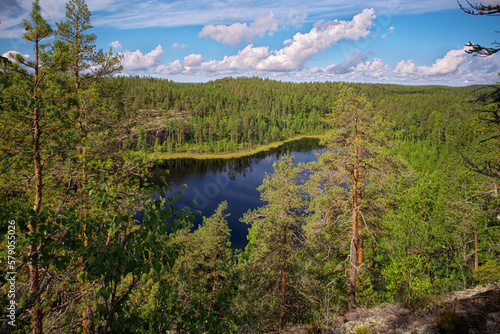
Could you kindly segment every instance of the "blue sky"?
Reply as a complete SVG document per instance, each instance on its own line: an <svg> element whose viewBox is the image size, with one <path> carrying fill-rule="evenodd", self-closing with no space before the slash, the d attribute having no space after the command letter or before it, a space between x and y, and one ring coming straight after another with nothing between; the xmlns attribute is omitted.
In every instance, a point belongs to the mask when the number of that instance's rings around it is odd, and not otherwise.
<svg viewBox="0 0 500 334"><path fill-rule="evenodd" d="M500 69L500 55L488 57L474 57L465 53L464 46L469 41L486 46L499 39L500 17L470 16L461 11L455 0L392 0L386 1L320 0L309 2L294 0L258 1L236 0L203 1L187 0L86 0L92 14L93 32L98 36L97 47L123 54L123 75L140 75L160 77L180 82L203 82L227 76L257 76L286 81L334 81L415 84L440 84L456 86L497 82ZM31 0L2 0L0 4L0 55L15 51L32 58L31 46L22 40L21 19L27 18L31 7ZM65 0L40 0L44 17L51 23L64 20ZM499 4L500 0L485 0L482 4Z"/></svg>

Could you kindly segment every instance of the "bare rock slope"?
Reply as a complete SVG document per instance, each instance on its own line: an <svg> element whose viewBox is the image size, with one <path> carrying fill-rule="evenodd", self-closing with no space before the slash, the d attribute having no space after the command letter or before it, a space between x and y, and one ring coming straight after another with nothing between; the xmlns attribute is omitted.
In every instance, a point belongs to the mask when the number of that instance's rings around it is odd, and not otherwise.
<svg viewBox="0 0 500 334"><path fill-rule="evenodd" d="M323 329L322 333L343 334L357 333L370 334L386 333L391 334L457 334L461 333L474 334L500 334L500 283L483 286L478 286L466 290L449 293L438 302L434 307L429 310L421 312L417 315L397 304L384 303L376 307L368 308L359 308L352 312L347 313L333 328ZM296 326L282 332L291 334L308 333L314 332L305 326Z"/></svg>

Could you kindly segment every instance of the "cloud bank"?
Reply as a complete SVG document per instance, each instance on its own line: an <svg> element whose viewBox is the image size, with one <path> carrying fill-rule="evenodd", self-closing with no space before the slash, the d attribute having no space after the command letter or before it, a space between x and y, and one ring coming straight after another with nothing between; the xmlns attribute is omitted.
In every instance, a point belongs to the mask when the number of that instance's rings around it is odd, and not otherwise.
<svg viewBox="0 0 500 334"><path fill-rule="evenodd" d="M282 72L299 71L303 69L307 60L314 55L327 49L342 39L349 40L356 40L368 36L375 17L373 9L365 9L360 14L355 15L351 21L329 21L313 28L308 33L296 33L293 38L284 42L285 46L278 50L270 50L266 46L259 47L249 44L235 55L225 57L221 60L213 60L206 62L200 62L201 55L196 56L197 60L193 66L192 61L194 56L184 60L184 64L190 68L199 67L199 72L210 73L226 73L251 71L270 72ZM160 44L156 49L144 55L138 50L134 52L127 51L123 53L124 59L122 63L126 71L135 71L139 69L150 68L153 72L172 73L168 70L172 65L179 71L178 63L161 66L159 58L164 53Z"/></svg>
<svg viewBox="0 0 500 334"><path fill-rule="evenodd" d="M219 2L204 3L205 15L211 11L213 6L224 12L224 19L254 15L253 19L242 21L251 23L205 24L198 35L199 38L209 38L224 44L238 46L244 41L249 43L231 55L227 55L217 59L205 59L201 53L193 53L169 62L163 61L169 56L161 44L146 52L140 50L120 52L123 57L124 74L155 75L159 76L174 75L187 75L202 78L214 78L226 76L253 75L277 78L294 81L314 81L335 80L365 82L422 83L435 83L453 85L459 85L473 83L492 83L498 80L497 74L500 70L500 55L483 58L467 55L463 48L450 50L430 64L422 65L411 59L400 60L396 65L389 66L365 47L381 32L379 42L387 35L399 30L387 23L382 25L383 30L377 29L374 9L363 9L350 20L318 20L309 31L297 33L283 43L282 48L272 49L268 46L257 46L251 43L256 37L269 35L298 23L303 23L307 15L304 10L290 11L276 8L265 13L252 11L241 13L240 3L233 3L228 9ZM308 68L311 59L342 41L359 41L353 44L362 46L366 51L351 50L345 60L322 67ZM134 19L141 24L153 24L157 17L151 17L147 23L141 22L140 18L156 0L150 2L136 3L126 11L130 17L137 15ZM29 0L8 0L4 6L12 16L30 7ZM121 6L129 1L117 2L113 0L86 0L92 10L98 8L110 10L110 6ZM169 17L182 10L180 1L172 1L168 3L158 3L157 13L165 22L165 16L161 13L166 5L171 11ZM63 15L60 7L54 6L56 0L48 0L42 4L43 12L50 17L57 17ZM17 27L12 25L15 19L2 19L0 34L5 33L9 36L16 34ZM317 11L331 9L331 2L324 0L317 0L307 11L308 15ZM119 26L127 22L126 18L111 14L103 25ZM431 3L426 1L415 4L412 11L422 10ZM173 43L167 49L187 49L187 44ZM118 40L108 44L117 49L122 47ZM382 1L371 1L375 8L382 6ZM199 9L201 5L187 0L182 4L189 3ZM404 2L407 10L413 5L401 0L400 5ZM383 22L384 14L379 13L381 18L376 20ZM212 17L210 22L217 22L217 18ZM200 22L208 18L200 17Z"/></svg>
<svg viewBox="0 0 500 334"><path fill-rule="evenodd" d="M208 78L214 78L232 75L253 75L297 81L337 81L395 83L412 84L440 84L457 86L471 84L480 84L496 82L500 71L500 55L495 55L488 57L474 57L465 53L464 48L450 50L441 58L436 59L430 66L420 65L412 59L400 61L396 66L392 67L388 65L381 59L374 57L371 51L365 54L358 50L347 57L342 63L332 64L323 68L306 68L295 63L291 66L287 57L283 57L284 63L277 66L275 62L267 69L268 59L276 60L276 55L286 52L280 50L271 52L265 47L256 47L251 44L232 56L226 56L221 60L213 60L205 61L201 54L192 54L185 56L183 60L175 60L165 65L159 58L164 52L161 45L145 54L137 50L133 52L127 51L123 53L124 58L122 62L125 73L133 74L162 75L196 75ZM303 64L303 57L298 64Z"/></svg>
<svg viewBox="0 0 500 334"><path fill-rule="evenodd" d="M120 54L124 57L121 63L127 72L148 71L153 68L157 68L163 64L159 58L164 52L161 45L158 45L155 49L145 54L144 54L139 50L132 52L127 50Z"/></svg>
<svg viewBox="0 0 500 334"><path fill-rule="evenodd" d="M249 25L246 23L236 23L229 25L206 25L198 35L198 37L208 37L221 43L235 46L239 45L242 40L250 41L257 36L263 37L267 33L272 34L270 33L278 31L278 26L280 22L275 18L273 12L270 11L256 18L256 20Z"/></svg>
<svg viewBox="0 0 500 334"><path fill-rule="evenodd" d="M345 62L337 65L331 65L325 68L315 68L296 75L300 77L307 77L319 80L337 80L363 82L384 82L414 84L438 84L460 86L458 85L491 83L499 80L497 74L500 70L500 54L489 57L474 57L465 53L465 48L449 50L442 58L438 58L429 66L419 65L412 59L400 61L394 68L384 63L381 59L375 58L371 61L365 61L368 57L357 51L348 57ZM341 71L335 69L340 67Z"/></svg>

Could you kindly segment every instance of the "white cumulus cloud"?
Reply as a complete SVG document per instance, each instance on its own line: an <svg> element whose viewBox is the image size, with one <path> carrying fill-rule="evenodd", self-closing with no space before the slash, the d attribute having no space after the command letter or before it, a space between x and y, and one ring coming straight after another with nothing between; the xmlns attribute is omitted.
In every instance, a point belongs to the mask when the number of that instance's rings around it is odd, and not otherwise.
<svg viewBox="0 0 500 334"><path fill-rule="evenodd" d="M451 73L457 71L460 65L462 65L467 59L467 55L463 48L458 50L451 50L442 58L436 60L436 62L429 67L425 66L420 67L420 69L424 74L429 75L442 75Z"/></svg>
<svg viewBox="0 0 500 334"><path fill-rule="evenodd" d="M144 54L139 50L132 52L127 50L122 53L123 59L121 63L124 67L124 71L133 71L146 70L154 68L163 64L159 58L164 52L161 45L158 45L155 49L145 54Z"/></svg>
<svg viewBox="0 0 500 334"><path fill-rule="evenodd" d="M414 60L403 60L398 63L394 70L394 74L405 76L415 75L430 76L448 75L457 71L468 59L467 55L463 49L454 49L456 50L451 50L442 58L437 59L431 66L417 66Z"/></svg>
<svg viewBox="0 0 500 334"><path fill-rule="evenodd" d="M139 50L133 52L127 51L123 53L124 59L122 63L125 69L130 71L145 70L156 73L166 74L186 72L213 75L223 75L253 71L260 72L290 72L303 70L306 61L314 55L327 49L342 39L358 40L369 35L375 17L373 9L366 9L354 16L351 21L341 21L337 20L324 22L316 26L306 33L296 33L293 38L286 42L284 47L278 50L271 50L266 46L255 46L251 43L234 55L227 55L221 60L204 61L200 54L191 54L185 57L183 61L178 60L167 65L158 60L163 51L160 45L155 49L143 55ZM358 52L332 70L338 73L346 73L351 68L367 60L367 57Z"/></svg>
<svg viewBox="0 0 500 334"><path fill-rule="evenodd" d="M198 35L198 37L209 37L221 43L236 46L243 40L251 41L254 37L258 36L262 37L267 33L278 31L279 21L274 16L273 12L271 11L256 18L256 20L249 25L246 23L236 23L229 25L206 25Z"/></svg>
<svg viewBox="0 0 500 334"><path fill-rule="evenodd" d="M247 71L251 70L271 72L282 72L299 71L303 69L306 61L314 55L327 49L340 40L345 39L356 40L366 36L370 33L368 29L372 26L375 18L373 9L365 9L359 14L353 17L352 21L341 21L337 20L326 22L314 27L307 33L296 33L293 38L284 42L285 46L278 50L270 51L268 47L256 47L252 44L250 44L233 56L225 56L222 60L218 61L214 60L201 64L201 70L212 72L219 71Z"/></svg>
<svg viewBox="0 0 500 334"><path fill-rule="evenodd" d="M391 70L389 66L382 61L381 59L375 58L371 61L366 61L372 54L372 52L368 52L365 56L361 51L357 51L352 54L343 62L339 64L334 64L330 65L325 68L314 68L304 73L306 75L310 75L315 78L320 79L348 80L361 81L366 81L366 79L379 79L386 78L386 74Z"/></svg>
<svg viewBox="0 0 500 334"><path fill-rule="evenodd" d="M168 65L162 64L158 66L153 69L153 72L157 74L170 75L183 73L185 69L184 65L178 60L175 60Z"/></svg>
<svg viewBox="0 0 500 334"><path fill-rule="evenodd" d="M256 69L267 71L295 71L302 70L306 61L312 56L327 49L340 40L344 39L357 40L367 36L370 32L368 29L373 26L373 22L375 18L374 9L365 9L359 14L355 15L351 21L341 21L337 20L325 22L321 26L312 28L310 32L306 33L296 33L291 40L285 41L287 45L281 49L275 52L257 65Z"/></svg>
<svg viewBox="0 0 500 334"><path fill-rule="evenodd" d="M119 43L118 39L117 41L112 41L114 42L109 43L110 46L116 49L121 49L122 47L123 46Z"/></svg>
<svg viewBox="0 0 500 334"><path fill-rule="evenodd" d="M341 74L345 74L351 72L353 67L354 67L361 63L366 61L371 53L364 55L363 54L360 50L356 50L355 52L347 57L345 61L339 64L330 65L330 66L326 68L326 72L337 74L335 75Z"/></svg>
<svg viewBox="0 0 500 334"><path fill-rule="evenodd" d="M183 65L186 67L193 67L200 66L204 59L202 58L201 54L191 54L185 57L184 58Z"/></svg>
<svg viewBox="0 0 500 334"><path fill-rule="evenodd" d="M362 74L364 76L370 76L376 78L381 78L386 72L390 70L389 66L384 63L381 59L376 58L372 61L368 61L364 63L359 64L355 67L353 68L353 72Z"/></svg>
<svg viewBox="0 0 500 334"><path fill-rule="evenodd" d="M255 69L259 63L266 59L270 53L268 47L255 47L252 43L239 52L235 55L231 56L225 56L221 61L212 60L201 64L201 70L208 72L216 72L221 71L225 72L230 71L246 71Z"/></svg>
<svg viewBox="0 0 500 334"><path fill-rule="evenodd" d="M417 66L415 62L415 61L411 59L407 61L403 60L398 63L393 72L396 74L403 76L408 76L416 73L417 71Z"/></svg>
<svg viewBox="0 0 500 334"><path fill-rule="evenodd" d="M28 54L21 54L20 52L14 51L6 51L2 56L7 58L11 61L16 61L16 55L20 55L25 59L23 60L28 61L30 57Z"/></svg>

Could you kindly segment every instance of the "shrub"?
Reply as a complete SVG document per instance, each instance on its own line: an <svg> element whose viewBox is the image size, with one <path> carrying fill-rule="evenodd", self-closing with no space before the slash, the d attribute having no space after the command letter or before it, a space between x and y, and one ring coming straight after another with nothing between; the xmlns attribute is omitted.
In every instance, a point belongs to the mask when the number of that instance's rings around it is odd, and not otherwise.
<svg viewBox="0 0 500 334"><path fill-rule="evenodd" d="M357 334L370 334L371 332L371 326L367 324L363 324L354 328L354 333Z"/></svg>
<svg viewBox="0 0 500 334"><path fill-rule="evenodd" d="M500 281L500 266L498 262L494 260L490 260L485 264L479 267L473 274L475 280L480 284L486 284L494 282Z"/></svg>
<svg viewBox="0 0 500 334"><path fill-rule="evenodd" d="M417 254L402 254L393 258L391 263L383 270L383 275L387 283L386 288L393 299L402 302L405 307L415 312L421 309L429 308L436 292L433 284L428 274L428 267L427 260L424 256Z"/></svg>
<svg viewBox="0 0 500 334"><path fill-rule="evenodd" d="M371 268L367 267L363 267L358 273L357 282L357 293L356 291L357 302L359 306L367 307L371 307L379 304L383 301L383 297L381 297L379 292L376 289L373 283L371 275Z"/></svg>

